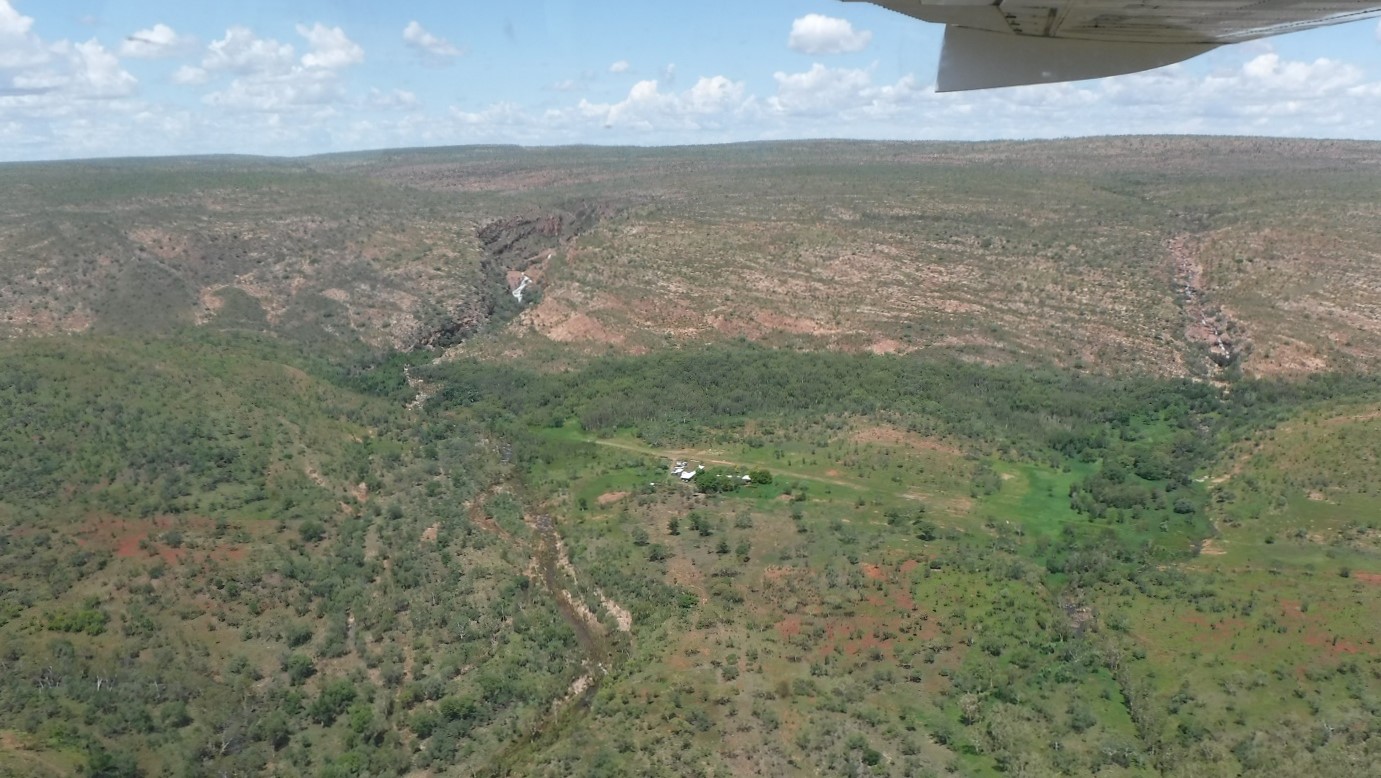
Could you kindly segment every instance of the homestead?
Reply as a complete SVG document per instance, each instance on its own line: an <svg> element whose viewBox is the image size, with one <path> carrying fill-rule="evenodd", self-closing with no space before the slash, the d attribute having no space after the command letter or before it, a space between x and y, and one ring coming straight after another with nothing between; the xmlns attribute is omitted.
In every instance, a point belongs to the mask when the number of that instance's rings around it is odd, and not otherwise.
<svg viewBox="0 0 1381 778"><path fill-rule="evenodd" d="M734 491L740 487L756 483L771 483L771 476L765 471L755 471L754 473L738 474L717 471L707 472L705 465L692 465L686 461L674 461L670 467L670 474L684 483L695 482L702 491ZM696 480L702 474L707 477Z"/></svg>
<svg viewBox="0 0 1381 778"><path fill-rule="evenodd" d="M677 461L672 465L671 474L684 482L690 482L697 474L705 469L703 464L696 467L691 466L685 461Z"/></svg>

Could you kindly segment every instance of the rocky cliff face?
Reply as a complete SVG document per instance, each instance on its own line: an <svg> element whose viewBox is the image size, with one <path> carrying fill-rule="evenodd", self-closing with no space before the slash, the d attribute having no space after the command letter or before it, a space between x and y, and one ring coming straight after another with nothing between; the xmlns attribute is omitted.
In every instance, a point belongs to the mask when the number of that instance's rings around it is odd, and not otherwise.
<svg viewBox="0 0 1381 778"><path fill-rule="evenodd" d="M514 269L525 269L517 265L526 259L531 260L545 249L552 248L570 240L617 212L616 206L608 203L587 201L573 203L565 207L544 212L519 215L490 222L477 231L477 236L489 256L504 258L514 263Z"/></svg>
<svg viewBox="0 0 1381 778"><path fill-rule="evenodd" d="M578 202L564 208L535 211L491 221L476 229L476 238L483 251L472 286L473 295L452 309L438 322L419 331L412 346L425 348L445 348L456 344L473 335L485 326L505 323L521 310L522 302L513 295L511 277L531 268L614 212L614 206L593 202Z"/></svg>

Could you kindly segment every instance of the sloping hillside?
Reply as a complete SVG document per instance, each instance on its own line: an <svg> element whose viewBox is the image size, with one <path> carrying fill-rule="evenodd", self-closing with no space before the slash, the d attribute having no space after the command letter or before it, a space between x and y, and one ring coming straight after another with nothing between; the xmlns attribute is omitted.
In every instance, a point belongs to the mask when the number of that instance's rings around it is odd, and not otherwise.
<svg viewBox="0 0 1381 778"><path fill-rule="evenodd" d="M0 166L0 775L168 775L860 775L1371 776L1381 740L1376 614L1381 611L1381 300L1377 300L1381 145L1248 139L1131 138L1020 144L785 143L678 149L430 149L282 160L223 158Z"/></svg>

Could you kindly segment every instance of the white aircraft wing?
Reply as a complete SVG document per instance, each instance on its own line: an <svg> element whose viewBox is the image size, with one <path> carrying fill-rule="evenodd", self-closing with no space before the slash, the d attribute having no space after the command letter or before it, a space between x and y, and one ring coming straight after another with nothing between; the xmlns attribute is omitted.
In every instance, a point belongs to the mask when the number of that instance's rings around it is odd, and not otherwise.
<svg viewBox="0 0 1381 778"><path fill-rule="evenodd" d="M940 92L1095 78L1145 70L1188 59L1220 45L1381 15L1381 3L1374 0L845 0L849 2L866 1L918 19L947 25L936 84Z"/></svg>

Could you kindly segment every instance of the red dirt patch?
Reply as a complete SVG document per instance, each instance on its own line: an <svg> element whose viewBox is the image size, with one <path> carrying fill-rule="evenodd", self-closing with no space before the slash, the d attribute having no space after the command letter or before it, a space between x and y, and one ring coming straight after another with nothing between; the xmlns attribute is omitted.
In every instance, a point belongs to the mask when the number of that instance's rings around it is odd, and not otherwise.
<svg viewBox="0 0 1381 778"><path fill-rule="evenodd" d="M249 550L248 546L240 545L227 545L218 547L211 554L212 558L218 559L222 561L233 562L240 562L247 558Z"/></svg>
<svg viewBox="0 0 1381 778"><path fill-rule="evenodd" d="M118 558L132 558L141 554L140 543L148 536L144 533L136 533L121 538L116 546L115 553Z"/></svg>
<svg viewBox="0 0 1381 778"><path fill-rule="evenodd" d="M838 329L829 327L808 318L784 315L765 311L761 311L754 314L754 319L760 324L770 330L799 335L823 336L839 333Z"/></svg>
<svg viewBox="0 0 1381 778"><path fill-rule="evenodd" d="M597 499L597 503L601 506L606 506L621 500L629 495L629 492L623 491L618 492L607 492L601 495Z"/></svg>
<svg viewBox="0 0 1381 778"><path fill-rule="evenodd" d="M81 547L109 550L118 558L129 559L157 556L164 562L171 565L211 560L216 561L236 562L247 558L249 549L246 545L227 542L224 538L211 539L213 524L210 518L201 516L162 516L149 519L123 519L105 515L93 515L83 522L72 537ZM190 545L198 545L197 549L181 546L175 548L161 541L164 533L174 529L187 535ZM241 529L257 534L254 524Z"/></svg>
<svg viewBox="0 0 1381 778"><path fill-rule="evenodd" d="M1359 646L1349 641L1321 632L1311 632L1305 634L1303 638L1305 644L1319 648L1332 655L1355 654L1361 650Z"/></svg>
<svg viewBox="0 0 1381 778"><path fill-rule="evenodd" d="M679 651L670 653L666 658L665 661L669 669L678 672L687 672L695 669L698 663L687 656L682 652Z"/></svg>
<svg viewBox="0 0 1381 778"><path fill-rule="evenodd" d="M1358 572L1353 572L1351 575L1352 578L1363 583L1374 585L1381 585L1381 574L1376 573Z"/></svg>
<svg viewBox="0 0 1381 778"><path fill-rule="evenodd" d="M625 339L622 334L608 329L601 323L587 314L576 310L572 310L549 297L545 299L534 308L524 313L523 320L530 326L553 341L562 342L590 341L615 345L621 345Z"/></svg>
<svg viewBox="0 0 1381 778"><path fill-rule="evenodd" d="M695 592L702 603L708 602L708 592L703 583L703 574L690 560L679 556L674 556L668 562L667 566L666 579L669 584Z"/></svg>
<svg viewBox="0 0 1381 778"><path fill-rule="evenodd" d="M105 515L90 517L75 533L74 538L82 547L112 550L118 558L131 558L145 556L155 551L168 562L176 563L183 553L183 549L174 549L156 542L156 538L164 531L171 529L191 529L199 523L194 520L176 522L169 518L147 519L121 519Z"/></svg>
<svg viewBox="0 0 1381 778"><path fill-rule="evenodd" d="M846 655L853 656L875 648L890 653L893 640L884 640L877 637L875 633L884 622L880 618L857 616L848 619L832 620L826 625L826 636L817 650L818 657L824 658L834 651L837 645Z"/></svg>
<svg viewBox="0 0 1381 778"><path fill-rule="evenodd" d="M916 609L916 604L909 591L909 587L905 585L896 588L893 592L893 601L895 606L904 611L912 611Z"/></svg>
<svg viewBox="0 0 1381 778"><path fill-rule="evenodd" d="M1362 648L1353 642L1343 639L1327 629L1326 622L1312 610L1306 612L1299 600L1281 600L1281 613L1282 617L1303 627L1304 632L1300 640L1306 645L1320 649L1326 654L1335 655L1353 654L1361 652Z"/></svg>
<svg viewBox="0 0 1381 778"><path fill-rule="evenodd" d="M898 446L920 450L927 450L956 455L962 455L962 451L950 444L914 433L887 426L874 426L860 429L850 436L850 440L856 443Z"/></svg>
<svg viewBox="0 0 1381 778"><path fill-rule="evenodd" d="M795 616L788 616L776 625L777 632L784 638L788 638L797 635L801 632L802 624L800 618Z"/></svg>
<svg viewBox="0 0 1381 778"><path fill-rule="evenodd" d="M910 593L909 574L920 565L918 561L909 558L898 567L901 579L899 584L887 587L886 594L891 596L889 601L875 595L870 595L867 602L876 607L891 607L906 613L915 610L915 603ZM861 572L865 578L875 581L886 581L889 577L887 571L883 566L867 563L860 563Z"/></svg>
<svg viewBox="0 0 1381 778"><path fill-rule="evenodd" d="M181 562L183 557L188 553L186 549L178 548L174 548L160 544L154 544L154 549L163 562L171 565L175 565Z"/></svg>

